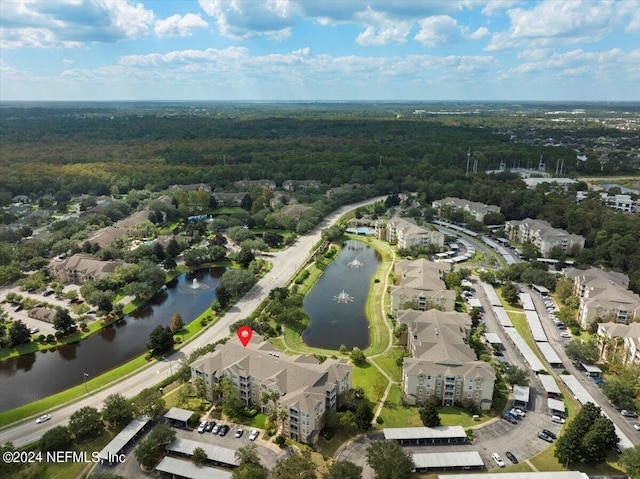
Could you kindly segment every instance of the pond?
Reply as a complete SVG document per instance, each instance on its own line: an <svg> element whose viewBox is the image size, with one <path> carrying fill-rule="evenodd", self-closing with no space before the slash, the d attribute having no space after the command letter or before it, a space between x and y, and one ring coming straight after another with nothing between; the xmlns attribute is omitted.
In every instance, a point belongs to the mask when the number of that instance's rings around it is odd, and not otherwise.
<svg viewBox="0 0 640 479"><path fill-rule="evenodd" d="M180 313L186 325L204 311L215 298L215 289L225 268L212 268L183 274L157 292L145 306L126 316L119 322L105 328L82 341L58 347L52 351L34 353L8 359L0 362L0 411L5 411L51 395L82 383L86 372L91 379L146 352L146 343L151 330L158 325L168 325L173 313Z"/></svg>
<svg viewBox="0 0 640 479"><path fill-rule="evenodd" d="M303 341L310 346L338 350L343 343L350 350L355 347L366 349L369 343L368 321L366 314L366 306L371 280L380 264L380 256L376 250L362 242L349 240L336 259L328 265L322 275L306 296L303 305L310 318L310 323L303 333Z"/></svg>

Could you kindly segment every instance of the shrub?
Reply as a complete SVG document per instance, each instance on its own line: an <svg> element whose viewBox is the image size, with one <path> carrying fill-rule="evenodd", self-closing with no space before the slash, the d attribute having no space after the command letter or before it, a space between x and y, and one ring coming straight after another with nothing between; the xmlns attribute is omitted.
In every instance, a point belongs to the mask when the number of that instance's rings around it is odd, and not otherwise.
<svg viewBox="0 0 640 479"><path fill-rule="evenodd" d="M376 419L376 423L379 424L383 424L384 422L383 418L380 416L379 415Z"/></svg>
<svg viewBox="0 0 640 479"><path fill-rule="evenodd" d="M52 334L48 334L46 338L46 341L49 343L55 342L55 336Z"/></svg>
<svg viewBox="0 0 640 479"><path fill-rule="evenodd" d="M310 273L309 271L305 269L296 277L295 282L297 284L301 284L309 277Z"/></svg>
<svg viewBox="0 0 640 479"><path fill-rule="evenodd" d="M86 322L83 322L79 323L79 325L80 329L85 330L87 328L87 324Z"/></svg>
<svg viewBox="0 0 640 479"><path fill-rule="evenodd" d="M46 340L46 336L44 334L40 334L38 337L38 341L40 342L44 342Z"/></svg>

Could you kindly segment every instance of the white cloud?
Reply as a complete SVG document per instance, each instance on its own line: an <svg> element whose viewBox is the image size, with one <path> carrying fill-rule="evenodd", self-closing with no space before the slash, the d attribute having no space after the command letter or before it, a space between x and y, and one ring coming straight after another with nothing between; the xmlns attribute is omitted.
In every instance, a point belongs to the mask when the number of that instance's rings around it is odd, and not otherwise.
<svg viewBox="0 0 640 479"><path fill-rule="evenodd" d="M356 39L356 43L367 46L376 45L401 44L406 43L406 39L412 27L412 22L399 20L388 17L386 14L367 9L367 10L356 15L359 21L367 26L365 31L359 34Z"/></svg>
<svg viewBox="0 0 640 479"><path fill-rule="evenodd" d="M485 27L481 27L471 33L467 33L465 34L465 38L476 40L481 39L489 35L491 35L490 34L489 30Z"/></svg>
<svg viewBox="0 0 640 479"><path fill-rule="evenodd" d="M207 15L214 17L221 34L235 40L244 40L264 35L277 39L289 37L294 22L293 5L289 0L270 0L258 2L251 0L199 0L200 5Z"/></svg>
<svg viewBox="0 0 640 479"><path fill-rule="evenodd" d="M435 47L453 43L459 41L461 37L461 32L456 20L451 17L444 15L440 15L423 19L419 21L420 29L418 33L414 36L414 40L419 42L428 47Z"/></svg>
<svg viewBox="0 0 640 479"><path fill-rule="evenodd" d="M515 5L523 3L523 0L487 0L485 5L482 10L482 14L486 16L492 16L497 13L501 13L501 11L510 8Z"/></svg>
<svg viewBox="0 0 640 479"><path fill-rule="evenodd" d="M543 0L530 9L517 8L506 11L510 18L510 27L508 31L495 33L487 47L488 51L517 47L540 47L575 44L583 42L590 43L600 41L604 35L613 31L624 21L627 4L623 2L619 3L612 0L561 0Z"/></svg>
<svg viewBox="0 0 640 479"><path fill-rule="evenodd" d="M24 0L20 2L4 1L0 10L0 45L4 48L36 47L40 48L61 46L66 48L79 47L88 42L110 43L139 37L147 33L154 20L153 11L147 9L141 4L135 4L127 0L54 0L39 2L35 0Z"/></svg>
<svg viewBox="0 0 640 479"><path fill-rule="evenodd" d="M189 13L183 16L176 14L169 17L163 20L157 20L154 29L155 34L159 37L178 36L190 36L194 30L209 27L208 23L201 18L200 14Z"/></svg>
<svg viewBox="0 0 640 479"><path fill-rule="evenodd" d="M75 60L70 59L66 59L66 58L62 60L63 64L74 64L75 62Z"/></svg>

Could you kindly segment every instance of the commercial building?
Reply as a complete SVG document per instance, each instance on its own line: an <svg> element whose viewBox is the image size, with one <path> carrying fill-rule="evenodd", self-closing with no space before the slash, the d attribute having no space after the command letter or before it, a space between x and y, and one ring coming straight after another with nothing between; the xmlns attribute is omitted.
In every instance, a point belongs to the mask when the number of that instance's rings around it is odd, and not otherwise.
<svg viewBox="0 0 640 479"><path fill-rule="evenodd" d="M315 443L324 424L325 411L336 407L339 395L347 392L351 386L351 366L341 360L327 359L320 365L314 356L305 355L289 356L280 352L254 332L251 341L244 348L236 337L226 343L218 345L214 351L196 360L190 365L192 379L202 378L207 396L213 401L213 386L220 383L223 378L227 378L237 389L241 399L247 406L255 406L265 412L275 409L284 412L283 433L294 440L309 443Z"/></svg>

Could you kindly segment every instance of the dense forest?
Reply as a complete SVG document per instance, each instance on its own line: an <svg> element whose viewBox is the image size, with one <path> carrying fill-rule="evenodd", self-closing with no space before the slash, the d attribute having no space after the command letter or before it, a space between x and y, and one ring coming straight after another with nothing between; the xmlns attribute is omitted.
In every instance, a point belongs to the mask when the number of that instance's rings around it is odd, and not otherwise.
<svg viewBox="0 0 640 479"><path fill-rule="evenodd" d="M301 233L333 207L350 199L406 191L417 192L423 209L436 199L452 196L500 206L505 219L541 218L555 226L586 236L586 247L577 260L582 264L600 264L632 275L632 283L640 290L640 216L616 213L593 198L576 203L575 190L587 190L586 183L576 183L566 190L547 184L531 189L514 173L485 174L502 164L535 169L542 159L552 175L561 164L564 176L576 177L588 174L623 174L638 173L640 138L628 130L638 129L638 105L564 105L384 104L369 103L347 104L237 104L215 103L193 104L4 104L0 106L0 205L7 205L15 194L29 195L34 201L46 194L66 203L74 195L121 194L144 191L143 200L173 184L208 183L214 191L233 190L233 181L245 179L272 179L280 186L285 179L320 179L323 187L298 194L298 202L316 206ZM348 183L365 186L354 197L326 200L325 190ZM582 107L580 120L568 119L563 111ZM258 227L270 212L252 209ZM128 199L128 210L140 206L135 194ZM109 222L103 216L93 218L99 226ZM67 227L52 236L60 240ZM8 224L12 218L6 214L0 221ZM77 236L80 225L70 225ZM478 172L467 175L469 165Z"/></svg>

